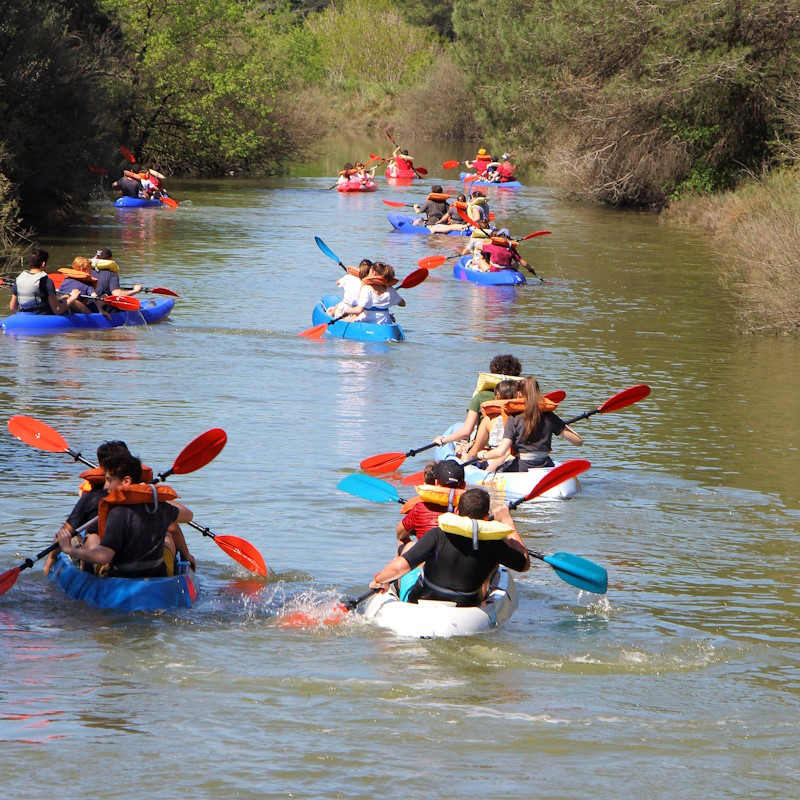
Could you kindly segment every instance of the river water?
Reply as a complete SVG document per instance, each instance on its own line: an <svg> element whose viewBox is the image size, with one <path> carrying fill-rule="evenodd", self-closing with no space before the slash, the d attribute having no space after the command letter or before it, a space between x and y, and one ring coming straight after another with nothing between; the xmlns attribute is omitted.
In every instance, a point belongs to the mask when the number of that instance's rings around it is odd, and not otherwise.
<svg viewBox="0 0 800 800"><path fill-rule="evenodd" d="M317 298L332 290L341 271L313 243L317 234L347 263L382 256L403 276L425 255L456 252L458 239L394 235L380 199L421 200L428 185L390 187L382 179L378 193L350 197L327 190L341 162L390 149L378 141L332 143L324 156L285 179L169 182L181 208L117 212L100 195L88 221L41 237L55 267L110 245L126 280L174 288L183 296L165 325L56 337L0 338L1 415L31 414L57 429L74 449L90 454L105 438L122 438L158 470L166 469L186 444L209 427L225 428L229 444L204 470L172 480L198 521L220 534L242 536L261 550L270 566L270 580L254 579L208 539L187 529L187 539L200 564L202 598L191 611L146 615L103 613L69 601L35 567L0 599L0 769L3 798L112 797L366 798L387 794L439 798L614 798L624 791L635 798L789 798L798 785L800 463L800 340L743 337L716 277L720 257L697 235L662 224L653 216L561 202L544 186L492 192L492 208L517 236L546 227L553 233L523 244L522 253L551 284L492 290L457 282L447 264L405 295L408 305L397 314L409 340L385 345L299 338ZM563 416L589 411L626 386L648 382L653 394L635 406L577 424L586 444L579 450L558 439L557 458L586 457L593 463L575 500L520 507L517 524L535 550L575 552L609 569L606 598L578 593L540 562L518 580L521 607L505 627L480 637L419 641L398 638L353 616L343 625L294 630L280 627L280 610L362 593L374 572L392 557L398 505L368 503L335 488L369 454L420 447L463 415L478 372L503 351L515 353L546 390L564 389ZM75 500L79 468L69 457L34 450L0 432L0 564L5 570L45 547ZM417 163L443 178L442 161L470 156L469 147L417 146ZM406 461L403 473L422 469L422 456Z"/></svg>

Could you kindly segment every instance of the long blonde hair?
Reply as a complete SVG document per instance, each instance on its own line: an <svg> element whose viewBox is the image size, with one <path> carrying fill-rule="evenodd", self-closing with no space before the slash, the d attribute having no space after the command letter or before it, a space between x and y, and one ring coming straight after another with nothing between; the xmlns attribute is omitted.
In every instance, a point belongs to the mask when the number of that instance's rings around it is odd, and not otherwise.
<svg viewBox="0 0 800 800"><path fill-rule="evenodd" d="M540 407L542 397L537 380L532 375L523 380L519 386L519 389L525 401L525 409L523 413L525 423L524 436L525 439L529 438L539 427L542 413Z"/></svg>

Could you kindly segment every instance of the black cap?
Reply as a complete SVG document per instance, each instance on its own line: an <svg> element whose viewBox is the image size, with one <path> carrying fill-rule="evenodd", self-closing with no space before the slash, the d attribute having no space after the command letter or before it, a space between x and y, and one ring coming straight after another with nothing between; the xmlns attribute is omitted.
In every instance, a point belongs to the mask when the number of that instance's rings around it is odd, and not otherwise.
<svg viewBox="0 0 800 800"><path fill-rule="evenodd" d="M465 480L465 476L464 467L459 463L453 460L445 460L437 463L434 468L434 477L439 484L446 487L456 488L462 485Z"/></svg>
<svg viewBox="0 0 800 800"><path fill-rule="evenodd" d="M97 257L103 259L107 260L112 258L112 251L106 247L101 247L97 252Z"/></svg>

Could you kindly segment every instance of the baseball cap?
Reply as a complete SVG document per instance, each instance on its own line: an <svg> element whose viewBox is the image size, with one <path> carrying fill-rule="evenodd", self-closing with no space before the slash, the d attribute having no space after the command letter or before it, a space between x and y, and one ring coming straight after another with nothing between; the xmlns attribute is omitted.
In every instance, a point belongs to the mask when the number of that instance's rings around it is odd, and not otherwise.
<svg viewBox="0 0 800 800"><path fill-rule="evenodd" d="M436 480L440 485L448 487L458 487L464 483L465 479L464 467L459 463L453 460L445 460L437 463L434 468L434 476Z"/></svg>

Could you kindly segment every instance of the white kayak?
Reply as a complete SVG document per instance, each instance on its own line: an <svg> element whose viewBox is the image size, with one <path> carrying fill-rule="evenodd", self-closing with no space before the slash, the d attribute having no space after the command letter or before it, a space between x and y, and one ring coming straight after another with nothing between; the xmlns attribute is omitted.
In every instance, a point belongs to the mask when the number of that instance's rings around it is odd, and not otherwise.
<svg viewBox="0 0 800 800"><path fill-rule="evenodd" d="M465 478L468 485L490 488L497 492L503 492L507 503L526 496L542 478L560 463L554 461L554 467L541 467L518 473L510 472L497 472L492 480L489 473L472 465L465 466ZM535 498L530 502L538 502L569 499L580 490L580 484L577 478L570 478ZM455 459L455 450L452 442L434 450L436 460ZM460 427L460 423L456 423L445 432L445 436Z"/></svg>
<svg viewBox="0 0 800 800"><path fill-rule="evenodd" d="M401 636L421 638L447 637L478 634L503 624L511 617L519 604L514 582L508 570L501 566L491 581L489 594L482 606L468 607L457 607L453 601L421 600L417 603L408 603L400 600L394 588L386 592L372 595L359 608L365 618L372 620L381 627L388 629Z"/></svg>

